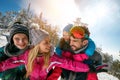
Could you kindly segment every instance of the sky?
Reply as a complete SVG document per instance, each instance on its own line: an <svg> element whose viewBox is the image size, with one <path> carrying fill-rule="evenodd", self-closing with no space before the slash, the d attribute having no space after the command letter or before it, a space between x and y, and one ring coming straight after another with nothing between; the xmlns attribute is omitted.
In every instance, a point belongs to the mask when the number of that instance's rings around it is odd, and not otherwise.
<svg viewBox="0 0 120 80"><path fill-rule="evenodd" d="M0 11L4 13L4 12L13 10L18 11L21 9L26 8L27 8L29 3L31 4L30 8L33 13L37 15L40 15L41 11L43 13L43 17L47 20L48 23L53 25L57 25L60 27L60 31L62 31L63 27L69 23L73 23L73 20L74 22L77 17L81 18L81 22L87 23L91 34L90 36L91 40L92 38L96 44L97 47L101 47L103 51L104 52L114 56L115 59L120 59L120 52L119 54L120 48L120 27L120 0L82 0L6 0L0 0Z"/></svg>

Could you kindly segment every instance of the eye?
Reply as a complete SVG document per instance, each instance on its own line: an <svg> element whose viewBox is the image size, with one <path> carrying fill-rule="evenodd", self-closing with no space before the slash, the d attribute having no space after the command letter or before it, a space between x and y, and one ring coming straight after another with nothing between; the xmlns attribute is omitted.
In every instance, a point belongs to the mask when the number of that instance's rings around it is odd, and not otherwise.
<svg viewBox="0 0 120 80"><path fill-rule="evenodd" d="M77 42L77 40L72 40L75 42Z"/></svg>
<svg viewBox="0 0 120 80"><path fill-rule="evenodd" d="M17 41L21 40L19 38L15 38L16 42Z"/></svg>
<svg viewBox="0 0 120 80"><path fill-rule="evenodd" d="M23 40L28 40L28 38L26 37L24 37Z"/></svg>

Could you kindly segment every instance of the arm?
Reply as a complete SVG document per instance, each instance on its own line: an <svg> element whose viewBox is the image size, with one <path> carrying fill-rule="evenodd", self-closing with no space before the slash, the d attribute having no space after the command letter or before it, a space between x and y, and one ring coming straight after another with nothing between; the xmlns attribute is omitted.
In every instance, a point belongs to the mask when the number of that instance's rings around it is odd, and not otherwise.
<svg viewBox="0 0 120 80"><path fill-rule="evenodd" d="M0 62L1 62L7 59L8 58L9 58L4 52L4 46L0 48Z"/></svg>
<svg viewBox="0 0 120 80"><path fill-rule="evenodd" d="M8 69L14 68L22 64L25 64L26 54L28 51L26 51L26 52L19 56L13 57L10 58L4 61L0 62L0 71L4 71Z"/></svg>
<svg viewBox="0 0 120 80"><path fill-rule="evenodd" d="M53 57L52 55L51 62L51 63L49 67L48 66L48 70L52 68L53 66L57 66L62 68L76 72L88 72L89 70L89 69L88 65L81 62L71 60L67 58L63 58L56 55L54 55Z"/></svg>
<svg viewBox="0 0 120 80"><path fill-rule="evenodd" d="M73 58L72 54L74 54L68 51L62 51L62 57L72 59Z"/></svg>
<svg viewBox="0 0 120 80"><path fill-rule="evenodd" d="M85 49L85 53L89 56L92 56L94 53L96 47L94 41L93 40L89 38L88 40L89 42L88 41L88 46L86 50Z"/></svg>
<svg viewBox="0 0 120 80"><path fill-rule="evenodd" d="M73 59L76 61L80 61L81 62L88 59L89 58L85 53L81 53L79 54L75 54L73 55Z"/></svg>
<svg viewBox="0 0 120 80"><path fill-rule="evenodd" d="M62 52L62 51L58 45L55 50L55 51L58 56L61 56Z"/></svg>
<svg viewBox="0 0 120 80"><path fill-rule="evenodd" d="M50 76L48 76L47 80L59 80L57 79L61 76L62 70L62 68L58 67L55 67L52 72Z"/></svg>

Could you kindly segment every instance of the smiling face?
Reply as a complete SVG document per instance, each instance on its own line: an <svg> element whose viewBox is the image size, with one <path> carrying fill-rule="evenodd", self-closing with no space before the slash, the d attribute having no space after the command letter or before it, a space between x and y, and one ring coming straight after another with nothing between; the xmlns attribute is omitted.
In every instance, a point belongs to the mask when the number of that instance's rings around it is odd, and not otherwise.
<svg viewBox="0 0 120 80"><path fill-rule="evenodd" d="M20 49L23 49L27 47L29 42L28 38L25 34L21 33L18 33L13 36L13 41L15 46Z"/></svg>
<svg viewBox="0 0 120 80"><path fill-rule="evenodd" d="M88 45L88 40L84 40L76 38L75 39L72 35L70 38L70 45L72 50L75 51L80 49L86 45L87 43Z"/></svg>
<svg viewBox="0 0 120 80"><path fill-rule="evenodd" d="M63 32L63 37L66 42L70 40L70 36L68 32L64 31Z"/></svg>
<svg viewBox="0 0 120 80"><path fill-rule="evenodd" d="M50 52L51 46L50 42L50 38L48 37L47 37L39 43L40 53L46 53Z"/></svg>

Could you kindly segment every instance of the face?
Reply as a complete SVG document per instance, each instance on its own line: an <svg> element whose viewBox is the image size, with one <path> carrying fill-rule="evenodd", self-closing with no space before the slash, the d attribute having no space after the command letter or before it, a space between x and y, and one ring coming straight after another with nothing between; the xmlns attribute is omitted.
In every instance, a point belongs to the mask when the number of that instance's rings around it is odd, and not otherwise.
<svg viewBox="0 0 120 80"><path fill-rule="evenodd" d="M80 39L75 38L71 36L70 39L70 45L73 51L75 51L80 49L88 43L88 40L85 40L83 41Z"/></svg>
<svg viewBox="0 0 120 80"><path fill-rule="evenodd" d="M51 38L47 37L39 43L40 51L40 53L46 53L50 52L51 46L50 39Z"/></svg>
<svg viewBox="0 0 120 80"><path fill-rule="evenodd" d="M18 33L13 36L13 40L14 44L17 48L22 49L26 48L29 42L28 43L28 38L25 34L21 33Z"/></svg>
<svg viewBox="0 0 120 80"><path fill-rule="evenodd" d="M69 41L70 37L69 33L65 31L63 31L63 37L65 41Z"/></svg>

